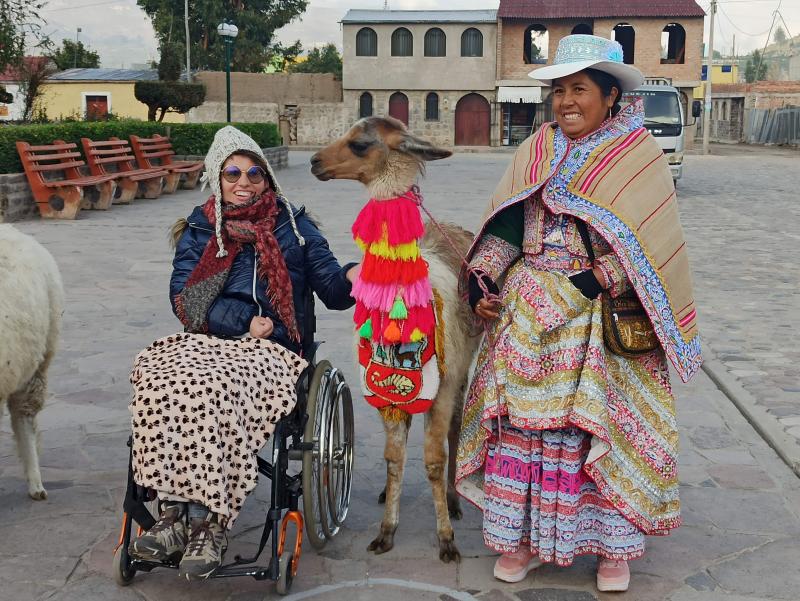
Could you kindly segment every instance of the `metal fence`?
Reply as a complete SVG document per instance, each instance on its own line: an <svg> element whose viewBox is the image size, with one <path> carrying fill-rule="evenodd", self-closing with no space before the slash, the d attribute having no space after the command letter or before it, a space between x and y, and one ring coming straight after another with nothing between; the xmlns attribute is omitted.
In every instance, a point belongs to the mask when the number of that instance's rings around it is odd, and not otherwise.
<svg viewBox="0 0 800 601"><path fill-rule="evenodd" d="M752 144L780 144L800 146L800 107L772 109L751 109L747 118L744 136L745 142Z"/></svg>

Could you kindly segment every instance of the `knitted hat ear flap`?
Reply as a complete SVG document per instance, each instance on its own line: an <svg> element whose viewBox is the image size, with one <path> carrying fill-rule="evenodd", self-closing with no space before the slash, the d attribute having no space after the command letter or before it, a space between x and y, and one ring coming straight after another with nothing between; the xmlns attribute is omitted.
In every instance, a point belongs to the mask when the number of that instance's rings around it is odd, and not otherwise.
<svg viewBox="0 0 800 601"><path fill-rule="evenodd" d="M215 256L218 258L222 258L228 255L227 251L225 250L222 235L222 222L223 216L222 214L221 199L219 195L215 197L215 234L219 249Z"/></svg>

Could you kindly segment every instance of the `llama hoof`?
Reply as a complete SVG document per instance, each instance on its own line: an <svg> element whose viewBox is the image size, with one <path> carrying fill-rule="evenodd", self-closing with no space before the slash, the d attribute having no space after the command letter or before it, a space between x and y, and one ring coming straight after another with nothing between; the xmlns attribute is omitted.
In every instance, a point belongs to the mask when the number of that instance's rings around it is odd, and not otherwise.
<svg viewBox="0 0 800 601"><path fill-rule="evenodd" d="M386 489L384 488L382 492L379 494L378 501L379 504L385 504L386 498Z"/></svg>
<svg viewBox="0 0 800 601"><path fill-rule="evenodd" d="M29 496L34 500L43 500L47 499L47 493L45 489L41 486L37 488L29 488Z"/></svg>
<svg viewBox="0 0 800 601"><path fill-rule="evenodd" d="M454 562L458 563L461 559L460 553L452 539L448 540L439 540L439 557L442 562L447 563Z"/></svg>
<svg viewBox="0 0 800 601"><path fill-rule="evenodd" d="M460 504L460 500L457 493L451 493L447 492L447 502L448 510L450 518L457 520L462 519L463 515Z"/></svg>
<svg viewBox="0 0 800 601"><path fill-rule="evenodd" d="M370 543L367 550L373 552L377 555L385 553L393 548L393 534L386 533L382 533Z"/></svg>

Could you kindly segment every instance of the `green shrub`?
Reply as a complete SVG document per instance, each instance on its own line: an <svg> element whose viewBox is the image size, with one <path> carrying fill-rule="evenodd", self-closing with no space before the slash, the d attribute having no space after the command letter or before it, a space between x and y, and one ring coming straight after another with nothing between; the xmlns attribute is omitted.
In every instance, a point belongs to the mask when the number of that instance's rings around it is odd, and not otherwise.
<svg viewBox="0 0 800 601"><path fill-rule="evenodd" d="M134 94L136 99L148 106L148 121L162 121L167 112L179 113L183 114L193 108L201 105L205 99L205 86L201 84L190 84L181 82L165 81L137 81L134 86Z"/></svg>
<svg viewBox="0 0 800 601"><path fill-rule="evenodd" d="M205 123L199 124L163 123L133 120L120 120L104 122L88 122L84 121L35 125L12 125L0 126L0 173L16 173L24 171L14 143L18 140L29 142L34 145L52 144L54 140L77 143L80 151L80 139L85 136L95 141L106 140L113 136L128 140L131 134L150 138L154 134L169 135L176 155L205 155L217 131L226 125L225 123ZM277 127L274 123L236 123L235 126L252 137L263 148L280 145L280 138Z"/></svg>

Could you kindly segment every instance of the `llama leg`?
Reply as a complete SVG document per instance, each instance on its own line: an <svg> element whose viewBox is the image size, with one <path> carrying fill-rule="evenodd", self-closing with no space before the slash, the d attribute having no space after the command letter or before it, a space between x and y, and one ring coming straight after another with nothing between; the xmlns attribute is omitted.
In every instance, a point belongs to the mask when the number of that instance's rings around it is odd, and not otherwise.
<svg viewBox="0 0 800 601"><path fill-rule="evenodd" d="M439 557L443 562L460 561L460 554L454 542L454 535L450 519L447 500L445 476L446 457L445 450L445 441L449 430L453 410L452 395L446 394L446 390L441 390L427 417L426 422L424 446L424 461L428 478L431 485L437 524L437 533L439 541Z"/></svg>
<svg viewBox="0 0 800 601"><path fill-rule="evenodd" d="M45 387L42 379L37 374L31 382L26 390L11 395L8 402L12 428L16 440L18 451L28 483L28 491L31 498L35 500L42 500L47 498L47 493L43 486L40 472L37 445L36 415L42 406Z"/></svg>
<svg viewBox="0 0 800 601"><path fill-rule="evenodd" d="M399 499L401 490L406 454L407 437L411 421L410 416L402 421L390 421L384 420L384 427L386 434L386 441L384 454L387 466L387 478L385 490L385 507L379 535L368 545L368 550L380 554L390 550L393 546L394 534L399 522Z"/></svg>
<svg viewBox="0 0 800 601"><path fill-rule="evenodd" d="M462 412L461 403L457 403L453 413L448 434L448 470L447 493L447 504L450 517L454 519L460 520L463 515L460 503L460 498L455 488L456 463L459 438L462 420Z"/></svg>

